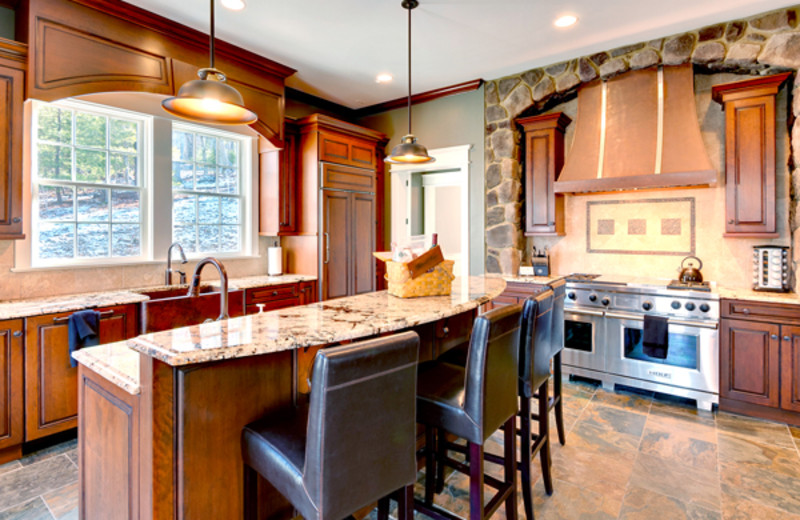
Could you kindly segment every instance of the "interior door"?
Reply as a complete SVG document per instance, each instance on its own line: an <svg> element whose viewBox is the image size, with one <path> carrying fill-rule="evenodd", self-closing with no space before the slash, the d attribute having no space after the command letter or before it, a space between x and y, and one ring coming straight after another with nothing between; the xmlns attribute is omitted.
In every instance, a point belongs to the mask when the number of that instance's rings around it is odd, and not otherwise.
<svg viewBox="0 0 800 520"><path fill-rule="evenodd" d="M350 283L349 269L351 242L352 214L350 208L350 192L322 189L322 198L323 232L321 237L322 265L322 300L346 296L350 294Z"/></svg>
<svg viewBox="0 0 800 520"><path fill-rule="evenodd" d="M375 250L375 195L370 193L351 193L352 222L353 230L351 235L352 241L352 275L353 285L351 294L358 294L375 291L375 259L372 254Z"/></svg>

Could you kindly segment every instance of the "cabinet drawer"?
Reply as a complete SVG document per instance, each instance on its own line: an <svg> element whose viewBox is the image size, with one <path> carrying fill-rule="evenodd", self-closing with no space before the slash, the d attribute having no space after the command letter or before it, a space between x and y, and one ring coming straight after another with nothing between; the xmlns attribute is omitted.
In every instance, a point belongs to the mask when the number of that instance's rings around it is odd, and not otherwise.
<svg viewBox="0 0 800 520"><path fill-rule="evenodd" d="M324 164L322 170L322 184L323 188L336 189L374 193L376 184L376 174L374 170L368 170L360 168L355 168L330 164Z"/></svg>
<svg viewBox="0 0 800 520"><path fill-rule="evenodd" d="M800 324L800 305L794 305L778 304L740 300L731 300L723 299L721 307L722 317L727 318L747 319L763 321Z"/></svg>
<svg viewBox="0 0 800 520"><path fill-rule="evenodd" d="M246 304L266 303L276 300L299 298L299 293L298 284L288 284L284 285L280 285L249 289L246 290Z"/></svg>
<svg viewBox="0 0 800 520"><path fill-rule="evenodd" d="M267 300L263 302L259 302L258 304L250 304L246 305L246 314L255 314L259 313L259 309L257 305L263 305L264 312L281 309L294 306L297 306L301 304L299 296L294 298L289 298L273 300Z"/></svg>
<svg viewBox="0 0 800 520"><path fill-rule="evenodd" d="M320 160L365 168L374 168L376 164L375 144L355 138L351 138L344 136L322 132L320 135Z"/></svg>

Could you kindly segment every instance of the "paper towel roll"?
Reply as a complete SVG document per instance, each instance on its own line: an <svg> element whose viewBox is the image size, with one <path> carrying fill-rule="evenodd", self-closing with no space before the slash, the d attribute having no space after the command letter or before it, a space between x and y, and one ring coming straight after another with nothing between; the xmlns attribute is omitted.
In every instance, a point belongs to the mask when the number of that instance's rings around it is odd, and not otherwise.
<svg viewBox="0 0 800 520"><path fill-rule="evenodd" d="M267 261L268 275L273 276L282 274L282 247L269 247L267 251Z"/></svg>

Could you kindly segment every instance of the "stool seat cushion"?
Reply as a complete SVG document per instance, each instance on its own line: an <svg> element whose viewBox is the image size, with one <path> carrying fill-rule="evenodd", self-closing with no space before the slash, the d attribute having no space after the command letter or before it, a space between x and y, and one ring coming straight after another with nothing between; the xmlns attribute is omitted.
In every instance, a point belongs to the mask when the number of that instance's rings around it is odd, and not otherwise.
<svg viewBox="0 0 800 520"><path fill-rule="evenodd" d="M444 429L454 434L477 444L483 444L481 428L466 413L463 407L465 384L465 369L455 365L438 361L428 361L420 365L418 370L417 411L417 422Z"/></svg>
<svg viewBox="0 0 800 520"><path fill-rule="evenodd" d="M316 518L318 514L303 486L303 474L305 461L306 437L309 407L305 405L298 408L291 408L277 412L246 426L243 431L243 461L261 474L267 476L276 489L291 502L306 519Z"/></svg>

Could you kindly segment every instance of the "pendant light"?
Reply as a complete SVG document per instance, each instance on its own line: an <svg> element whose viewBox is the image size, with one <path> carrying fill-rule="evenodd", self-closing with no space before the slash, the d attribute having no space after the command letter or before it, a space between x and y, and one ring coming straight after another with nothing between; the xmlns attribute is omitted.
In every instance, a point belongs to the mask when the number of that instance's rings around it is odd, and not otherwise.
<svg viewBox="0 0 800 520"><path fill-rule="evenodd" d="M224 73L215 68L215 17L214 0L210 0L210 67L199 69L198 74L200 79L190 81L181 86L177 96L165 99L162 103L162 107L169 113L182 118L199 122L229 125L237 125L254 123L257 119L257 115L245 107L241 94L233 87L225 83L226 77Z"/></svg>
<svg viewBox="0 0 800 520"><path fill-rule="evenodd" d="M408 12L408 134L403 137L400 144L393 148L386 162L398 164L417 164L434 162L435 158L429 156L426 148L421 144L417 143L416 138L411 131L411 113L412 101L411 78L411 11L419 5L418 0L402 0L401 4Z"/></svg>

